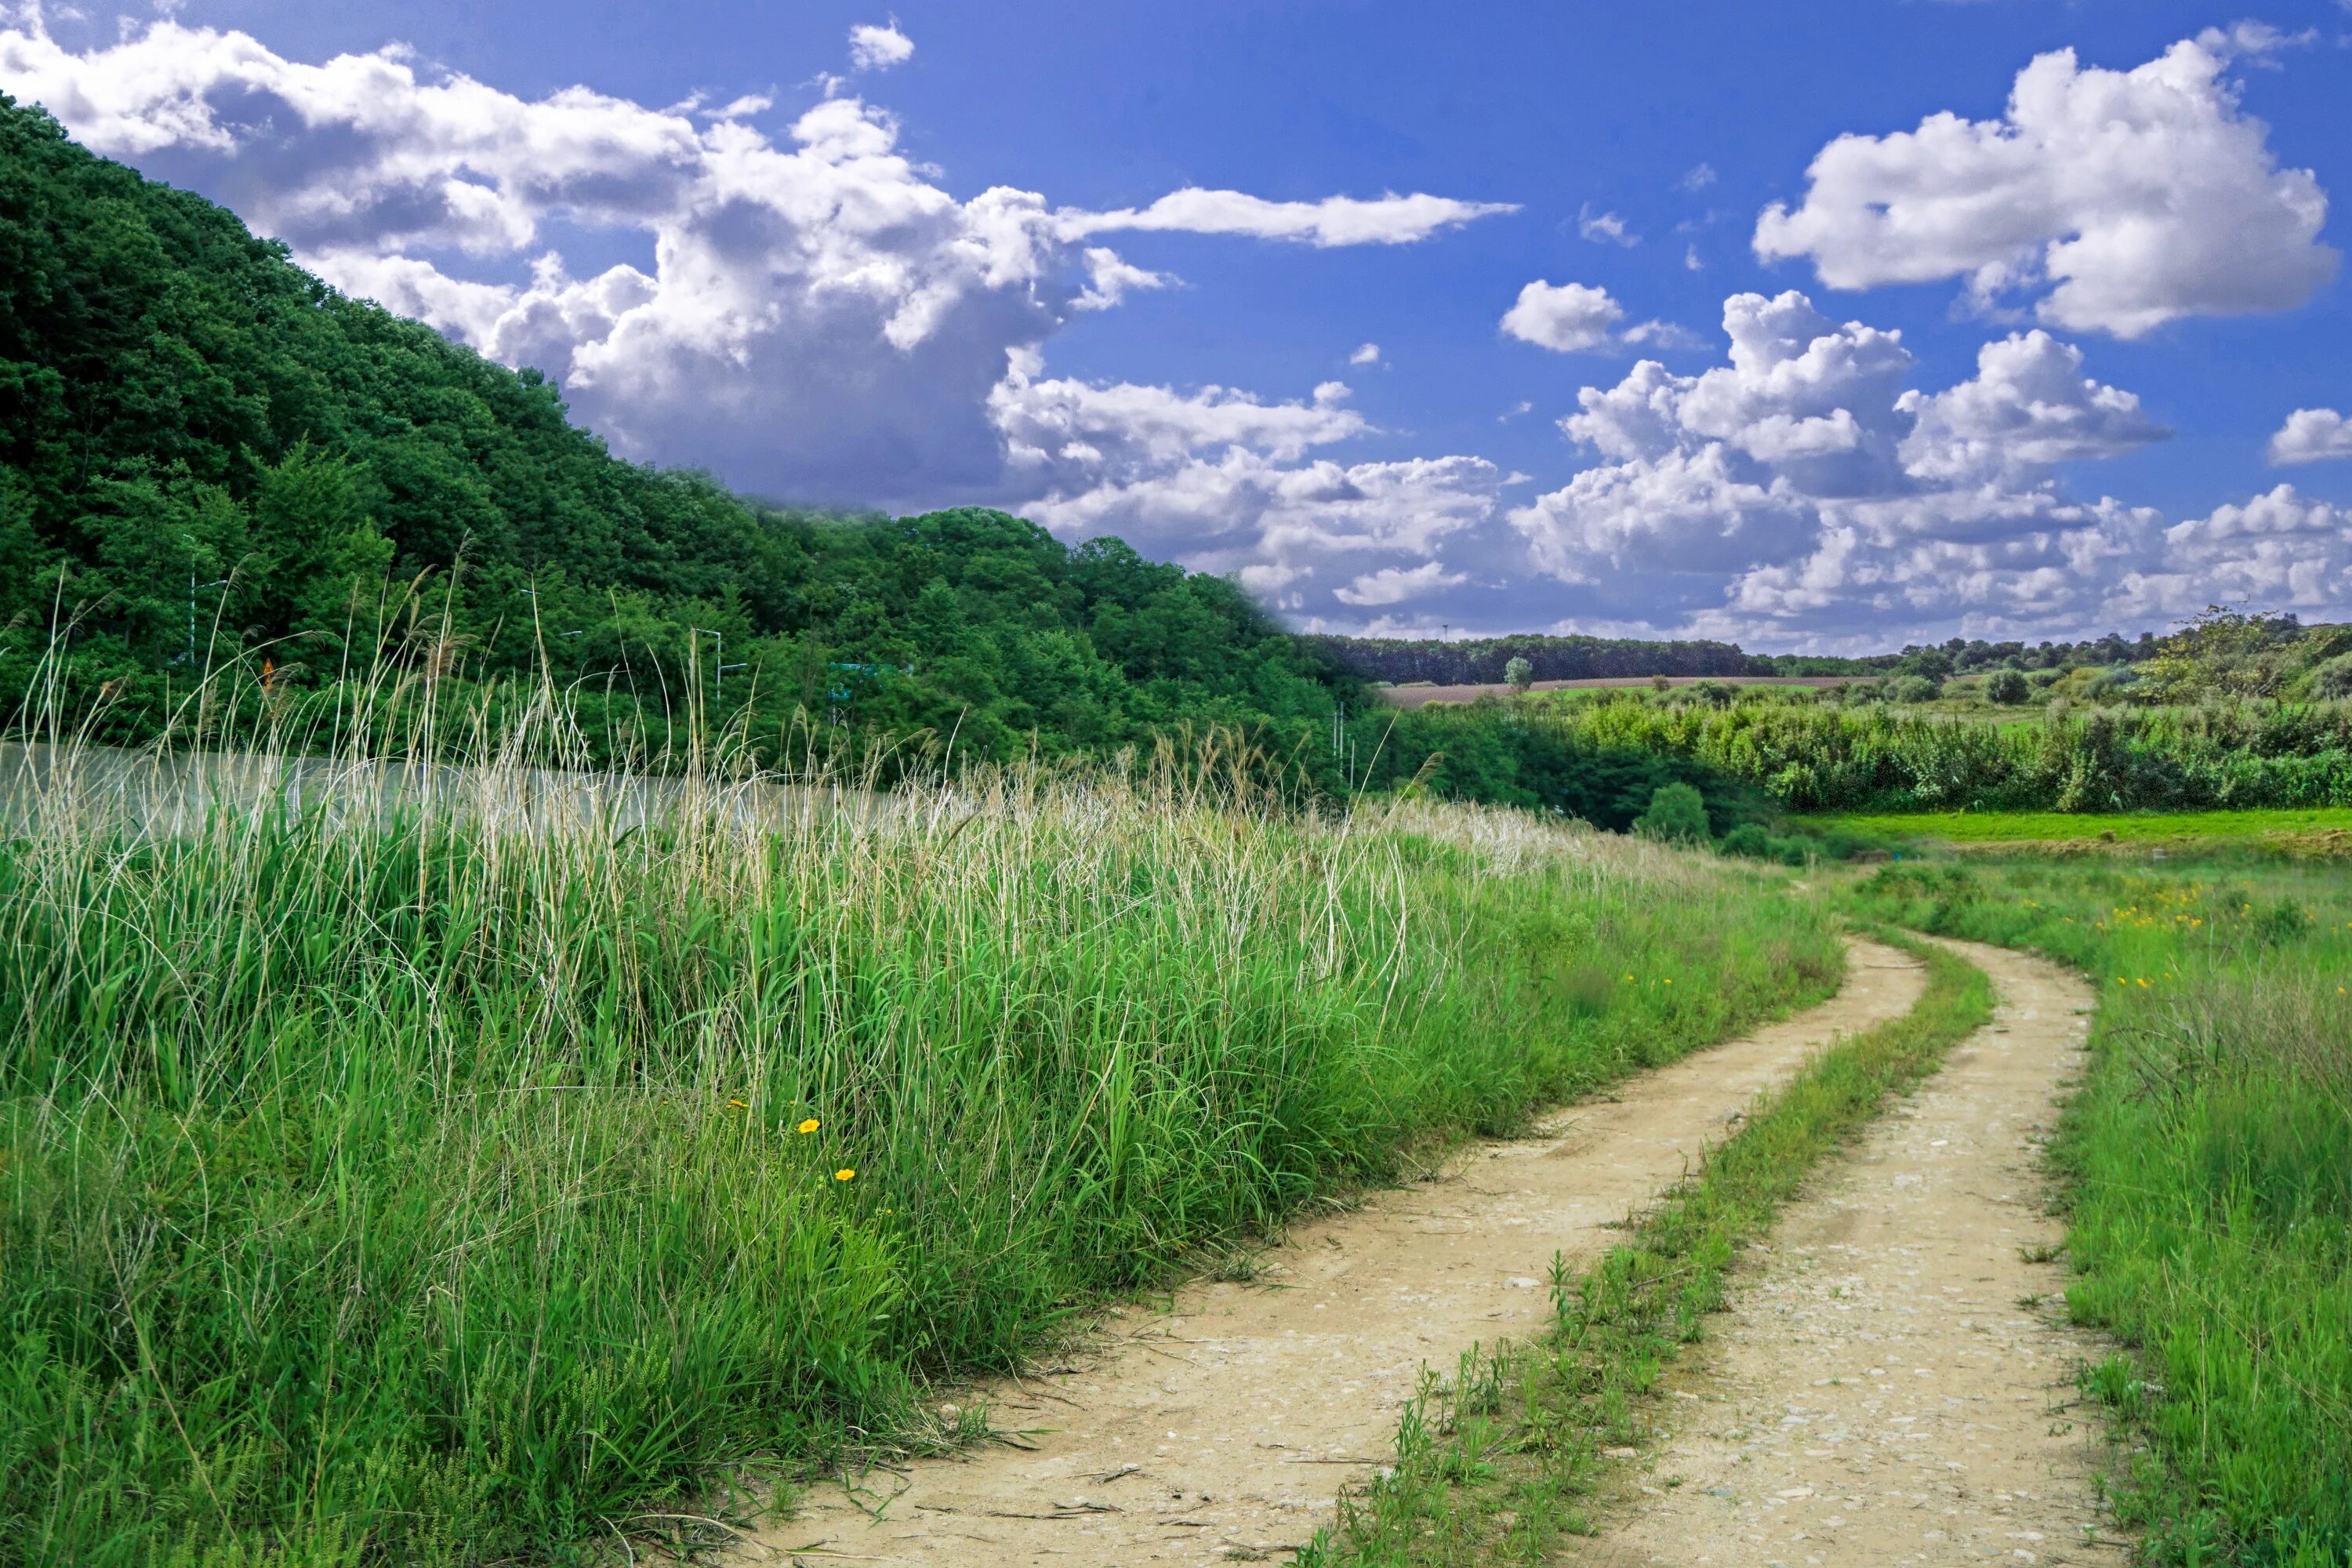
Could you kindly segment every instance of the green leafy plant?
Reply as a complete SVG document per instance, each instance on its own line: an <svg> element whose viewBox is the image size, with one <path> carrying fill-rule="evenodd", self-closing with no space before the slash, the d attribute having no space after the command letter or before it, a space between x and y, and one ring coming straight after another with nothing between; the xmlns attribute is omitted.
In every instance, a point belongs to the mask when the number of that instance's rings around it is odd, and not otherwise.
<svg viewBox="0 0 2352 1568"><path fill-rule="evenodd" d="M1652 795L1648 807L1633 823L1634 830L1646 837L1668 842L1705 844L1712 837L1704 799L1696 788L1685 784L1672 784L1660 786Z"/></svg>

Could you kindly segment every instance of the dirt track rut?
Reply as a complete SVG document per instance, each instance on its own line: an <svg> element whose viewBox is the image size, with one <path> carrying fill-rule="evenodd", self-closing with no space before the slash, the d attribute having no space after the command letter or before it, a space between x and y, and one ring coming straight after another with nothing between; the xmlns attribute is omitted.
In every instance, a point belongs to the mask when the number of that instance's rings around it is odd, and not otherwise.
<svg viewBox="0 0 2352 1568"><path fill-rule="evenodd" d="M1625 1083L1618 1097L1562 1109L1526 1139L1472 1146L1433 1183L1379 1194L1355 1212L1298 1226L1253 1284L1199 1282L1177 1291L1170 1311L1129 1309L1089 1355L992 1391L996 1425L1025 1435L1034 1449L1002 1447L864 1477L856 1502L832 1483L812 1490L796 1518L769 1525L750 1555L810 1562L1116 1564L1226 1561L1295 1549L1328 1521L1338 1486L1364 1478L1389 1452L1397 1416L1425 1363L1449 1373L1465 1348L1540 1330L1549 1308L1542 1282L1554 1252L1586 1258L1614 1237L1608 1227L1683 1174L1759 1090L1783 1080L1825 1043L1906 1013L1924 988L1920 964L1891 948L1853 942L1846 987L1823 1006Z"/></svg>
<svg viewBox="0 0 2352 1568"><path fill-rule="evenodd" d="M2092 994L2083 981L2046 963L2001 949L1950 943L1993 977L2000 1003L1992 1023L1956 1047L1937 1077L1877 1124L1812 1194L1787 1210L1760 1267L1746 1277L1708 1353L1682 1382L1683 1427L1646 1475L1640 1504L1621 1525L1563 1554L1563 1561L1629 1568L1827 1568L1846 1564L2120 1564L2129 1560L2090 1501L2093 1426L2073 1405L2072 1372L2096 1345L2058 1321L2065 1269L2046 1258L2063 1228L2042 1210L2039 1147L2053 1127L2061 1083L2079 1068Z"/></svg>

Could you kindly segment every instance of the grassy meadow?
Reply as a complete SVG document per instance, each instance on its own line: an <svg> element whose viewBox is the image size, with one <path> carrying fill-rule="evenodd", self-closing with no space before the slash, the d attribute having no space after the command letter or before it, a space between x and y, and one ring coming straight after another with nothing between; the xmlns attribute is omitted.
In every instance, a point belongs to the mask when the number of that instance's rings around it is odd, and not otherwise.
<svg viewBox="0 0 2352 1568"><path fill-rule="evenodd" d="M2213 842L2254 843L2275 837L2296 839L2326 835L2352 835L2352 807L2093 814L2013 811L1888 814L1823 814L1811 819L1823 826L1876 837L1908 838L1957 845L2054 843L2090 840L2164 847L2184 847Z"/></svg>
<svg viewBox="0 0 2352 1568"><path fill-rule="evenodd" d="M881 808L763 813L751 785L687 777L652 820L625 826L547 795L518 817L513 759L490 756L433 801L363 798L385 775L355 765L343 790L227 804L168 833L139 834L62 773L15 796L0 868L0 1559L73 1564L481 1563L625 1552L624 1537L727 1505L717 1483L781 1478L849 1452L915 1453L959 1440L919 1396L928 1381L1016 1364L1106 1293L1171 1277L1323 1194L1386 1176L1407 1150L1493 1129L1833 988L1841 960L1824 915L1779 886L1701 858L1510 811L1404 801L1320 813L1253 786L1263 771L1234 752L910 784Z"/></svg>
<svg viewBox="0 0 2352 1568"><path fill-rule="evenodd" d="M2352 887L2340 869L2221 851L2143 864L2019 858L1884 867L1859 889L1858 908L1900 924L2042 952L2084 969L2102 989L2089 1075L2068 1110L2059 1157L2070 1186L2073 1314L2112 1333L2126 1349L2085 1374L2086 1392L2108 1412L2125 1443L2110 1489L2124 1521L2146 1532L2144 1552L2154 1563L2335 1568L2352 1559Z"/></svg>

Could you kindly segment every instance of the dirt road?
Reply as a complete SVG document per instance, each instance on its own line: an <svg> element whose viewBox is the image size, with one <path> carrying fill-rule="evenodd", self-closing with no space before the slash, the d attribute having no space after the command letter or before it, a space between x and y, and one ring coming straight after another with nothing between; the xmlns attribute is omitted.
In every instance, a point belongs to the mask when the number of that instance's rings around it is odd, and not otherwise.
<svg viewBox="0 0 2352 1568"><path fill-rule="evenodd" d="M2046 1258L2063 1229L2042 1211L2039 1146L2051 1131L2061 1082L2079 1069L2092 994L2082 981L2043 962L1996 948L1952 943L1993 977L2000 1002L1994 1022L1955 1048L1941 1072L1784 1215L1766 1262L1743 1280L1729 1317L1680 1386L1684 1426L1646 1476L1640 1507L1620 1527L1569 1552L1564 1560L1619 1567L2010 1563L2123 1564L2129 1554L2105 1535L2087 1486L2093 1428L2072 1405L2074 1367L2096 1348L2057 1319L2066 1271Z"/></svg>
<svg viewBox="0 0 2352 1568"><path fill-rule="evenodd" d="M1463 1349L1540 1330L1549 1312L1543 1279L1554 1252L1588 1258L1614 1237L1608 1227L1682 1174L1759 1090L1782 1079L1831 1038L1902 1015L1924 988L1918 963L1890 948L1855 942L1846 988L1822 1007L1629 1082L1615 1099L1565 1109L1526 1140L1473 1146L1432 1184L1378 1195L1358 1211L1298 1227L1252 1284L1199 1282L1177 1292L1171 1311L1129 1309L1095 1354L994 1391L995 1423L1034 1442L866 1476L855 1502L831 1484L809 1495L798 1518L767 1527L748 1555L820 1562L1112 1564L1219 1562L1300 1546L1328 1520L1338 1486L1362 1478L1389 1453L1399 1412L1424 1363L1450 1373Z"/></svg>

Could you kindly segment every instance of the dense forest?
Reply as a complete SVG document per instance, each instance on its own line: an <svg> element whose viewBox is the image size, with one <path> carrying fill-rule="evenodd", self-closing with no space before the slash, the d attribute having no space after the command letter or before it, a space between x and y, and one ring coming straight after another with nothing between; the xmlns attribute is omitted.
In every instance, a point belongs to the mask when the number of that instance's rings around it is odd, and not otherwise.
<svg viewBox="0 0 2352 1568"><path fill-rule="evenodd" d="M332 291L222 208L76 147L43 110L0 102L0 710L18 711L37 682L41 701L77 716L101 705L103 739L150 738L206 671L249 665L278 702L389 660L479 686L546 674L593 718L741 719L754 740L780 733L797 709L828 730L895 737L935 730L972 757L1107 748L1175 724L1255 726L1297 741L1356 689L1225 580L1147 561L1113 539L1067 548L1038 527L998 512L965 508L906 520L832 518L749 503L699 475L624 463L568 420L557 389L534 372L506 370L417 323Z"/></svg>
<svg viewBox="0 0 2352 1568"><path fill-rule="evenodd" d="M1456 685L1503 683L1512 658L1527 658L1532 681L1575 680L1646 677L1918 676L1933 679L2000 668L2023 671L2127 664L2154 656L2158 642L2152 633L2130 640L2114 634L2076 643L1952 638L1942 644L1908 646L1900 652L1855 657L1749 654L1733 644L1702 640L1650 641L1577 636L1517 635L1493 638L1390 639L1319 636L1305 638L1345 671L1368 681Z"/></svg>
<svg viewBox="0 0 2352 1568"><path fill-rule="evenodd" d="M1426 681L1441 685L1502 683L1507 664L1517 657L1528 660L1535 681L1654 676L1738 676L1774 674L1769 660L1747 654L1732 644L1709 641L1646 641L1578 636L1518 635L1499 637L1451 639L1390 639L1318 636L1303 638L1348 672L1367 680L1400 684Z"/></svg>

